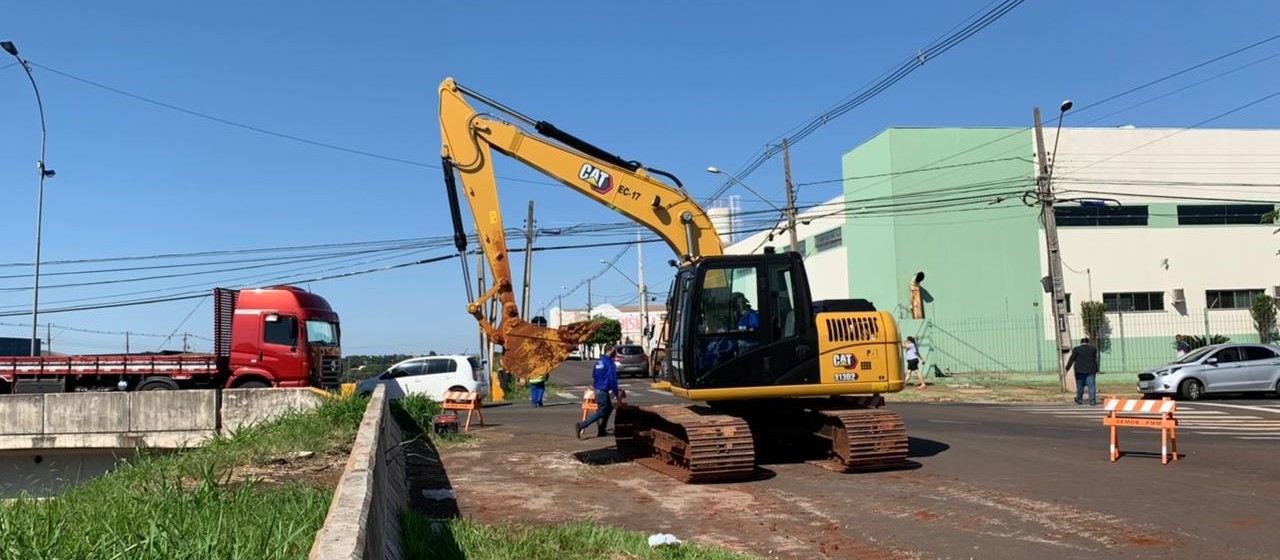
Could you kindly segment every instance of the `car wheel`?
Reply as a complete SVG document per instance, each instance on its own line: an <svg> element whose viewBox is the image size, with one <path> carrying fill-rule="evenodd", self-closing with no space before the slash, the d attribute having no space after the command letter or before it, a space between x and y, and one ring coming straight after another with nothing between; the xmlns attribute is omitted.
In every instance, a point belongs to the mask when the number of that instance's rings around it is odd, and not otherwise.
<svg viewBox="0 0 1280 560"><path fill-rule="evenodd" d="M258 380L251 380L240 383L236 388L244 389L261 388L268 388L271 386L266 382Z"/></svg>
<svg viewBox="0 0 1280 560"><path fill-rule="evenodd" d="M1275 393L1276 391L1278 397L1280 397L1280 380L1277 380L1277 382L1275 388Z"/></svg>
<svg viewBox="0 0 1280 560"><path fill-rule="evenodd" d="M453 386L448 389L448 392L470 392L465 387L461 386Z"/></svg>
<svg viewBox="0 0 1280 560"><path fill-rule="evenodd" d="M1188 379L1181 384L1180 389L1181 396L1187 400L1193 401L1198 400L1203 396L1204 390L1202 383L1194 379Z"/></svg>

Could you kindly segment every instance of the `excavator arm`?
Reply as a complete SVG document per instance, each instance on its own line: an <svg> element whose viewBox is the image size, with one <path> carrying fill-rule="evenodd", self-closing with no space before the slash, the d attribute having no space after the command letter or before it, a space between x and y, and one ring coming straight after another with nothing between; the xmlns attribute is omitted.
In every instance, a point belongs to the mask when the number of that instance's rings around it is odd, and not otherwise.
<svg viewBox="0 0 1280 560"><path fill-rule="evenodd" d="M681 187L672 187L653 178L652 174L670 175L618 157L562 131L547 122L534 120L457 84L451 78L443 81L439 90L442 159L454 217L455 236L461 249L465 247L465 236L461 230L454 179L456 172L471 211L479 241L492 273L492 285L467 307L491 339L504 347L502 367L523 378L548 372L566 359L571 348L588 340L599 327L594 322L578 323L551 329L535 326L521 318L515 296L493 162L494 151L521 162L604 205L618 211L661 237L684 262L724 253L720 240L705 211ZM469 100L477 101L535 130L532 134L512 123L475 110ZM501 308L496 326L483 315L487 302L497 299Z"/></svg>

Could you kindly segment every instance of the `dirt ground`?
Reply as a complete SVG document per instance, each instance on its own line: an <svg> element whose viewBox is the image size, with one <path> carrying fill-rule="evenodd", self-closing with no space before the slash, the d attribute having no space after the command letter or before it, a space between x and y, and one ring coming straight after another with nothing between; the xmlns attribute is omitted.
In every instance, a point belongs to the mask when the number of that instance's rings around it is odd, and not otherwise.
<svg viewBox="0 0 1280 560"><path fill-rule="evenodd" d="M671 533L683 540L772 558L809 559L817 557L881 559L912 558L910 554L876 543L855 540L836 522L806 501L747 483L700 485L679 485L664 476L628 462L621 462L611 448L611 438L572 443L581 450L546 449L546 442L523 441L509 432L478 430L473 444L463 448L445 448L440 450L462 514L473 521L554 523L586 519L645 533ZM796 465L827 474L816 466Z"/></svg>

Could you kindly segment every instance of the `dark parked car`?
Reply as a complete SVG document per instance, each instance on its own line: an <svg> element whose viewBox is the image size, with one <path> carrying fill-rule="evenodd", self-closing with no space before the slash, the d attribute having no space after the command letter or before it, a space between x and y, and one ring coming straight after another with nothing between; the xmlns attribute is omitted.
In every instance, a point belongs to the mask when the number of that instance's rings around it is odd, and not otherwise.
<svg viewBox="0 0 1280 560"><path fill-rule="evenodd" d="M642 347L638 345L619 345L614 359L619 375L629 374L633 376L639 376L643 377L649 375L649 363Z"/></svg>

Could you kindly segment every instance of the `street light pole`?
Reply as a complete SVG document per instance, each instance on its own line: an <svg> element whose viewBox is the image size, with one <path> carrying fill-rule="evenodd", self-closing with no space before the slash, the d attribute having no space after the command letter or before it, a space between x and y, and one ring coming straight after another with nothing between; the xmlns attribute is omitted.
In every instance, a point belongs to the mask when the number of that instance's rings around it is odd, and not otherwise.
<svg viewBox="0 0 1280 560"><path fill-rule="evenodd" d="M25 71L33 88L38 106L41 130L40 156L37 165L39 176L34 265L31 344L30 352L32 356L39 356L38 330L39 286L41 251L42 217L43 199L43 186L45 179L55 175L54 170L45 167L46 142L46 127L42 101L39 91L28 62L20 56L15 45L9 41L0 42L0 48L17 59Z"/></svg>
<svg viewBox="0 0 1280 560"><path fill-rule="evenodd" d="M637 230L637 242L636 246L637 254L638 280L637 286L640 299L640 339L642 348L647 357L649 348L647 335L648 321L647 290L644 281L643 256L642 250L643 246L641 232Z"/></svg>
<svg viewBox="0 0 1280 560"><path fill-rule="evenodd" d="M1051 182L1053 169L1056 165L1051 166L1046 155L1039 107L1033 109L1033 117L1039 165L1037 197L1040 202L1045 231L1047 261L1050 278L1050 290L1053 302L1053 314L1058 352L1058 370L1061 390L1069 391L1066 369L1067 354L1071 351L1071 341L1066 314L1065 293L1059 243L1054 210L1055 199ZM1058 135L1066 113L1072 106L1071 101L1065 101L1061 104L1058 126ZM1055 138L1054 155L1056 160L1057 137Z"/></svg>

